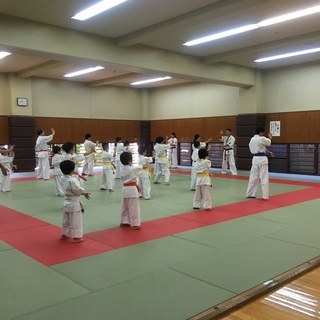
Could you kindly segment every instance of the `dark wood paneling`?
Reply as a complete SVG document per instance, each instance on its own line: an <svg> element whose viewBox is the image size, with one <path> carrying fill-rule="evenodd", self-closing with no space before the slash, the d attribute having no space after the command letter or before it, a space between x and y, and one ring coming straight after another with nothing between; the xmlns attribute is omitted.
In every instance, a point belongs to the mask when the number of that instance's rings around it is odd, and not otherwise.
<svg viewBox="0 0 320 320"><path fill-rule="evenodd" d="M34 127L34 119L33 117L17 116L13 116L9 117L9 126L12 127Z"/></svg>
<svg viewBox="0 0 320 320"><path fill-rule="evenodd" d="M9 135L11 139L14 138L30 138L34 137L34 127L9 127Z"/></svg>
<svg viewBox="0 0 320 320"><path fill-rule="evenodd" d="M9 143L9 138L8 121L8 117L6 116L0 116L0 144L5 145Z"/></svg>

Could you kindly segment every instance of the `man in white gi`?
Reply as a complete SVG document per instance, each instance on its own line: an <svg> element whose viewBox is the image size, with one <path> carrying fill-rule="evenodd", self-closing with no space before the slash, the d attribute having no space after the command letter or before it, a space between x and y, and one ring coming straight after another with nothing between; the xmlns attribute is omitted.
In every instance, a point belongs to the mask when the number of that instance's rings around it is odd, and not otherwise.
<svg viewBox="0 0 320 320"><path fill-rule="evenodd" d="M178 141L175 133L173 132L171 133L171 137L168 141L169 145L170 143L169 158L169 163L171 168L177 168L178 166L178 155L177 151L178 145Z"/></svg>
<svg viewBox="0 0 320 320"><path fill-rule="evenodd" d="M88 175L88 176L92 176L94 164L94 155L95 154L91 153L85 156L85 163L83 167L82 174L83 176ZM95 143L91 141L91 134L87 133L85 136L84 146L85 152L92 151L90 150L94 149L99 142L98 140L96 143Z"/></svg>
<svg viewBox="0 0 320 320"><path fill-rule="evenodd" d="M235 138L234 137L231 133L231 129L227 128L225 132L225 135L223 135L223 130L220 131L220 135L219 140L224 143L223 144L223 149L224 149L223 153L222 168L221 172L222 174L226 174L227 173L228 165L228 161L229 163L230 170L232 175L237 175L237 169L235 164L234 151Z"/></svg>
<svg viewBox="0 0 320 320"><path fill-rule="evenodd" d="M246 198L256 198L259 183L259 179L260 180L262 191L262 197L265 201L269 199L269 186L268 163L268 159L267 154L270 154L271 158L275 156L273 152L267 150L266 147L271 145L272 135L271 133L267 133L269 138L264 137L265 129L262 127L257 127L255 135L251 139L249 143L249 147L250 151L253 155L252 164L249 181L248 187L246 193Z"/></svg>
<svg viewBox="0 0 320 320"><path fill-rule="evenodd" d="M36 145L35 148L38 153L38 164L36 172L37 176L37 179L41 179L48 180L50 179L50 175L49 156L49 147L47 143L51 141L52 141L53 138L55 134L55 130L51 127L51 135L47 136L43 135L45 134L44 130L40 129L37 130L38 137L36 141Z"/></svg>

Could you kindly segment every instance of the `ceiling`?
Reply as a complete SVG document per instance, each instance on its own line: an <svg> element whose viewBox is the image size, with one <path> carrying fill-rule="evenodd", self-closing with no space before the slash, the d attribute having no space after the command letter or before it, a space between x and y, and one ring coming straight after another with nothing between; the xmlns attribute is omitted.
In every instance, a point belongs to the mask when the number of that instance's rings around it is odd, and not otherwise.
<svg viewBox="0 0 320 320"><path fill-rule="evenodd" d="M39 23L40 28L45 24L73 30L102 37L113 45L130 50L145 50L145 59L149 59L150 49L153 51L177 53L176 57L190 57L205 65L236 66L264 69L281 68L320 60L320 52L308 55L258 64L252 61L257 58L310 48L320 47L320 13L258 29L215 41L191 47L183 46L185 42L200 37L238 27L320 4L320 0L174 0L129 0L97 16L82 22L70 18L75 14L100 0L0 0L0 22L13 16L21 22L28 20ZM13 53L0 61L0 73L14 73L23 78L38 77L84 82L92 86L112 85L117 86L130 86L131 82L164 75L160 70L147 68L133 68L128 57L126 63L111 62L101 71L66 80L64 74L88 67L87 61L62 55L56 56L49 52L40 54L31 48L8 46L3 39L4 35L0 28L0 50L9 51ZM192 81L187 77L174 75L173 79L146 85L144 87L155 87L181 84Z"/></svg>

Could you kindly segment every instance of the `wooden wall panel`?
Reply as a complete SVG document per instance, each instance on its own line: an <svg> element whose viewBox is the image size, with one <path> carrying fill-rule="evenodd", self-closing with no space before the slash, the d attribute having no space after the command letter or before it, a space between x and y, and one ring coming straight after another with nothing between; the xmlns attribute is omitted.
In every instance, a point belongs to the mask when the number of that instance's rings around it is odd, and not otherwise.
<svg viewBox="0 0 320 320"><path fill-rule="evenodd" d="M44 129L46 134L50 134L52 127L57 131L53 142L58 143L62 143L68 141L79 143L84 141L84 135L87 133L91 133L93 141L99 140L100 142L105 141L110 142L114 141L116 136L120 136L125 140L133 141L135 138L140 138L140 121L132 120L117 120L95 119L49 118L39 118L35 118L35 127Z"/></svg>
<svg viewBox="0 0 320 320"><path fill-rule="evenodd" d="M0 116L0 144L5 145L9 143L9 137L8 120L9 116Z"/></svg>
<svg viewBox="0 0 320 320"><path fill-rule="evenodd" d="M212 137L212 142L219 142L219 133L221 129L225 130L226 128L230 127L234 135L236 136L236 116L227 116L225 117L194 118L188 119L181 119L159 120L155 120L151 121L151 141L154 141L156 137L161 135L163 136L167 135L170 136L171 132L175 132L177 136L179 142L192 142L193 138L195 134L199 134L201 138L199 140L204 141Z"/></svg>
<svg viewBox="0 0 320 320"><path fill-rule="evenodd" d="M273 140L274 143L320 143L320 110L315 111L291 112L286 113L282 113L266 114L266 132L269 128L270 121L281 121L281 128L280 137L274 137Z"/></svg>

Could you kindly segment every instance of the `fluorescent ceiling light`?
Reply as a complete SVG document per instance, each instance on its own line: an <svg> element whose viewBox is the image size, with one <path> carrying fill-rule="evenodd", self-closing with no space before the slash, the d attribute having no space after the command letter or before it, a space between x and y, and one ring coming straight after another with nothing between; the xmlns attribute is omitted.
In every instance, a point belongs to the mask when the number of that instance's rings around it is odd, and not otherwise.
<svg viewBox="0 0 320 320"><path fill-rule="evenodd" d="M72 18L78 20L83 21L96 15L120 4L128 0L105 0L99 2L92 6L82 11L71 17Z"/></svg>
<svg viewBox="0 0 320 320"><path fill-rule="evenodd" d="M165 77L155 78L147 80L134 82L129 84L132 85L139 85L149 83L160 81L167 80L167 79L171 79L171 77L167 76Z"/></svg>
<svg viewBox="0 0 320 320"><path fill-rule="evenodd" d="M11 55L11 53L3 51L0 51L0 59L1 59L9 55Z"/></svg>
<svg viewBox="0 0 320 320"><path fill-rule="evenodd" d="M252 25L248 25L241 27L218 33L212 35L197 39L184 43L183 45L187 46L191 46L215 40L233 35L245 32L259 28L259 26L255 24L250 24Z"/></svg>
<svg viewBox="0 0 320 320"><path fill-rule="evenodd" d="M263 27L282 22L290 20L320 12L320 5L313 7L294 12L280 16L262 21L257 24L259 27Z"/></svg>
<svg viewBox="0 0 320 320"><path fill-rule="evenodd" d="M313 49L305 50L301 51L293 52L280 55L273 56L259 59L254 60L254 62L263 62L280 59L296 56L301 55L313 53L318 52L320 51L320 48L315 48Z"/></svg>
<svg viewBox="0 0 320 320"><path fill-rule="evenodd" d="M104 67L98 66L94 67L81 70L67 74L64 75L64 77L73 77L84 74L92 72L99 70L104 69Z"/></svg>
<svg viewBox="0 0 320 320"><path fill-rule="evenodd" d="M182 44L186 46L191 46L219 39L233 35L249 31L259 28L286 21L298 18L320 12L320 5L317 6L301 10L287 14L276 17L270 19L264 20L256 24L252 24L241 27L218 33L197 39Z"/></svg>

